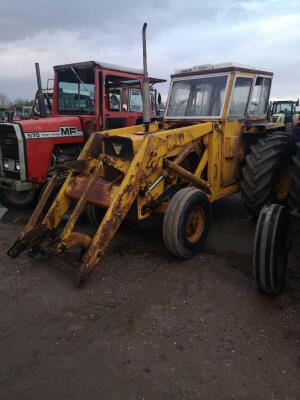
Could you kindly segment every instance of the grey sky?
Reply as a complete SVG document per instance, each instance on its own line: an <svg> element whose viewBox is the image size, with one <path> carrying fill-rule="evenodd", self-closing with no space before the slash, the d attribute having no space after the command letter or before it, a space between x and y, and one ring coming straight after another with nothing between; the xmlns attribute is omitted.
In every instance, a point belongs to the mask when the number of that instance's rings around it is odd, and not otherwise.
<svg viewBox="0 0 300 400"><path fill-rule="evenodd" d="M148 48L149 72L154 76L168 78L175 69L200 64L234 61L241 63L261 66L273 71L275 75L272 92L273 97L296 98L300 97L300 54L299 50L300 36L300 0L263 0L259 1L215 0L164 0L137 1L115 0L29 0L17 2L9 0L0 0L0 92L4 92L12 99L19 97L32 97L36 89L34 70L34 61L40 62L44 82L53 75L52 65L92 59L135 67L142 67L141 30L144 21L148 21ZM167 85L161 91L166 92Z"/></svg>

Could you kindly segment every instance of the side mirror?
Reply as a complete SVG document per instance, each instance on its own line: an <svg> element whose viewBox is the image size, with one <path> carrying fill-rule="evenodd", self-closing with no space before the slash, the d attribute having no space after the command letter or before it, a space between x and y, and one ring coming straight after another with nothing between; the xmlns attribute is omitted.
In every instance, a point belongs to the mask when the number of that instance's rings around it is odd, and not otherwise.
<svg viewBox="0 0 300 400"><path fill-rule="evenodd" d="M297 106L298 108L299 104L299 99L298 99L295 104L295 106Z"/></svg>
<svg viewBox="0 0 300 400"><path fill-rule="evenodd" d="M159 92L158 95L157 101L158 105L161 105L161 99L162 101L161 96L161 95Z"/></svg>

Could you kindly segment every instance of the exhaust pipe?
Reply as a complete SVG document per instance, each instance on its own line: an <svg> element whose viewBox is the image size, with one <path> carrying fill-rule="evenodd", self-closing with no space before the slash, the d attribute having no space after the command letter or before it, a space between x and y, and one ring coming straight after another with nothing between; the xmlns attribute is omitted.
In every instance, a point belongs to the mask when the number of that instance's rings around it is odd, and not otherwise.
<svg viewBox="0 0 300 400"><path fill-rule="evenodd" d="M36 72L37 84L38 89L37 92L36 96L39 108L39 113L41 118L42 117L43 118L47 116L46 110L45 99L44 95L42 91L41 77L40 72L39 63L35 63Z"/></svg>
<svg viewBox="0 0 300 400"><path fill-rule="evenodd" d="M150 88L148 76L147 63L147 59L146 38L146 33L147 23L144 23L142 31L143 49L143 64L144 80L142 85L143 103L143 121L145 125L145 132L149 132L149 125L151 121L151 113L150 92Z"/></svg>

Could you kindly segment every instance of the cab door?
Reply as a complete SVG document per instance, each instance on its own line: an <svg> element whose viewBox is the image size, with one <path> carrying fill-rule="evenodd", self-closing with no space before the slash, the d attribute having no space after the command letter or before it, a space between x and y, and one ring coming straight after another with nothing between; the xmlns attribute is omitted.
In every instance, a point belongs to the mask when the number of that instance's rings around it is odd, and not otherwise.
<svg viewBox="0 0 300 400"><path fill-rule="evenodd" d="M104 98L104 129L112 129L132 126L142 122L143 108L141 90L141 81L140 77L132 76L121 72L116 75L112 73L103 74L104 82L103 88Z"/></svg>
<svg viewBox="0 0 300 400"><path fill-rule="evenodd" d="M121 128L127 126L127 117L126 113L127 109L127 101L124 97L123 83L124 79L121 75L119 76L112 73L103 73L103 83L102 87L103 91L103 129L107 130L112 129Z"/></svg>
<svg viewBox="0 0 300 400"><path fill-rule="evenodd" d="M243 75L234 77L235 78L227 117L223 126L222 160L222 166L221 183L223 187L236 183L238 179L238 169L240 162L243 157L244 153L242 135L250 99L251 92L253 84L253 78L250 76Z"/></svg>

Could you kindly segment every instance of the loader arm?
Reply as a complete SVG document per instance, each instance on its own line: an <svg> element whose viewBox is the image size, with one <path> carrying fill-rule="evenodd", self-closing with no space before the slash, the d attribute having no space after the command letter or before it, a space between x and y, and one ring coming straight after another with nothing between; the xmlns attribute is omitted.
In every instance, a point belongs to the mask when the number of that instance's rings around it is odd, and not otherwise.
<svg viewBox="0 0 300 400"><path fill-rule="evenodd" d="M91 272L99 262L101 258L128 212L139 192L141 188L141 184L146 177L149 167L149 162L152 154L160 140L152 140L148 137L144 140L140 149L136 154L129 166L123 180L113 198L111 204L107 210L102 221L97 230L88 249L84 255L78 272L77 283L80 284ZM151 164L151 168L155 168L156 165Z"/></svg>
<svg viewBox="0 0 300 400"><path fill-rule="evenodd" d="M145 134L145 126L124 128L114 132L106 131L91 135L77 160L65 163L64 168L69 170L68 176L44 218L43 212L55 187L57 177L53 176L45 190L35 210L23 232L7 253L12 257L16 257L27 249L29 255L34 256L38 253L48 256L58 256L77 268L77 284L82 283L99 263L105 251L131 208L135 219L145 219L151 214L151 210L163 212L170 197L182 186L191 185L201 188L210 194L210 183L200 177L208 161L208 146L213 127L211 122L172 129L167 123L159 129L158 123L149 124L149 132ZM96 221L96 232L89 234L78 232L76 223L85 209L90 206L103 209L102 219ZM199 155L199 163L195 169L190 171L180 165L192 151ZM124 146L130 153L122 154L110 152L119 146ZM72 249L80 249L74 260L74 252L67 252ZM113 177L108 171L114 170Z"/></svg>
<svg viewBox="0 0 300 400"><path fill-rule="evenodd" d="M30 256L35 255L38 251L48 256L55 255L60 256L72 248L81 248L84 252L79 262L73 265L78 268L77 283L82 283L99 263L101 258L128 212L147 178L159 164L162 169L164 155L167 150L166 141L158 137L147 136L143 140L139 149L135 154L131 162L124 163L120 169L125 174L119 185L109 184L111 198L104 216L95 234L91 236L74 231L75 226L87 203L89 194L93 186L100 180L102 184L103 165L104 161L109 165L112 159L100 152L97 160L91 159L89 155L92 145L92 139L86 145L77 161L71 162L69 166L71 171L49 210L43 219L41 225L37 223L41 216L42 211L53 189L55 178L50 181L37 207L20 237L8 251L9 256L15 257L27 248ZM58 233L58 226L70 207L72 199L72 193L76 192L76 187L79 179L86 182L85 186L81 186L78 200L61 234ZM157 153L159 148L159 155L154 157Z"/></svg>

